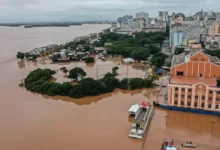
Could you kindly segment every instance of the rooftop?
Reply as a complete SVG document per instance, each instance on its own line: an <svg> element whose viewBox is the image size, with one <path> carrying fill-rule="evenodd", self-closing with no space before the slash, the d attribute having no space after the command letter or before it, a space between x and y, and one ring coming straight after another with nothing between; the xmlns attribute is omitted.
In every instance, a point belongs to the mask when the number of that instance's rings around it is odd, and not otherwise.
<svg viewBox="0 0 220 150"><path fill-rule="evenodd" d="M177 76L172 76L170 79L170 84L176 84L189 85L193 85L201 82L209 86L216 87L216 78L203 78L193 77Z"/></svg>
<svg viewBox="0 0 220 150"><path fill-rule="evenodd" d="M210 62L214 63L215 64L220 66L220 61L217 57L206 54L204 52L202 49L190 49L189 54L191 56L195 55L196 53L200 52L204 54L208 57L209 57ZM180 64L185 62L185 53L181 53L183 54L175 55L173 56L172 67Z"/></svg>

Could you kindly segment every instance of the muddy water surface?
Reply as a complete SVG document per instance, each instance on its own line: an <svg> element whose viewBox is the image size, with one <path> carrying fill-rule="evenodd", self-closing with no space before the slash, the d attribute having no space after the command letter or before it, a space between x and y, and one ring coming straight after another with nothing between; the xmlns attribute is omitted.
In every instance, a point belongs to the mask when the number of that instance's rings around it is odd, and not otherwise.
<svg viewBox="0 0 220 150"><path fill-rule="evenodd" d="M5 52L2 46L0 49L5 55L1 54L1 58L5 60L0 66L0 79L1 77L0 94L1 97L0 102L0 149L5 150L58 150L62 149L69 150L86 150L90 149L103 150L137 150L141 149L143 140L136 140L128 137L128 133L131 126L132 118L129 118L127 112L130 106L145 99L156 99L156 89L149 89L130 91L115 90L114 92L94 97L87 97L80 99L71 99L67 97L50 97L29 92L22 88L18 87L18 83L31 71L39 67L57 70L61 67L65 66L71 68L78 66L86 70L88 76L96 78L101 78L103 74L112 70L110 69L118 63L114 61L97 61L94 66L87 66L82 63L73 63L66 65L49 64L45 65L29 62L19 62L10 60L16 52L15 48L16 44L8 44L1 40L1 43L7 44L3 47L11 47ZM162 138L175 138L181 140L190 140L202 143L218 145L220 142L220 124L217 117L177 112L171 112L160 109L156 109L154 118L150 127L143 150L155 150L160 149ZM145 72L133 68L135 67L124 65L119 65L120 78L127 77L144 76ZM63 82L63 73L59 72L54 76L58 79L54 82ZM22 47L26 47L26 43L21 43L17 47L20 51ZM210 121L215 121L213 128L213 133L211 133L211 126ZM44 31L35 31L40 35ZM34 41L40 41L34 37ZM168 116L167 121L164 116ZM39 35L37 38L42 38Z"/></svg>

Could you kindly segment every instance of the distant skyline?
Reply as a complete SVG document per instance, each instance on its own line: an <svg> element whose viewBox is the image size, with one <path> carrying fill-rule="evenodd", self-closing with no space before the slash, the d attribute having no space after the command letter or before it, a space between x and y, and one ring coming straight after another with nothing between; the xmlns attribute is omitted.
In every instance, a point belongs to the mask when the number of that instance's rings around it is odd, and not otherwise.
<svg viewBox="0 0 220 150"><path fill-rule="evenodd" d="M219 0L163 0L0 0L0 22L26 22L61 21L77 21L106 20L110 20L115 21L118 17L126 15L134 15L138 12L148 12L151 17L158 17L158 11L169 11L169 15L173 12L182 12L187 15L192 14L201 10L202 9L205 11L220 11L219 5Z"/></svg>

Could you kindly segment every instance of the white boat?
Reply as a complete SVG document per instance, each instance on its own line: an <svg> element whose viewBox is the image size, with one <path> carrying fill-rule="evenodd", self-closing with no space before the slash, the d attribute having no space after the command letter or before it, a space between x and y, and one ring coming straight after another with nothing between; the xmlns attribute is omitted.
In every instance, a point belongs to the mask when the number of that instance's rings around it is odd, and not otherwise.
<svg viewBox="0 0 220 150"><path fill-rule="evenodd" d="M129 115L136 115L139 110L140 110L141 106L139 104L135 104L133 105L132 105L128 111Z"/></svg>
<svg viewBox="0 0 220 150"><path fill-rule="evenodd" d="M196 145L191 142L185 142L187 143L182 143L181 146L183 147L196 148Z"/></svg>
<svg viewBox="0 0 220 150"><path fill-rule="evenodd" d="M148 102L142 102L141 105L141 107L136 114L134 119L132 123L132 127L129 133L129 137L136 138L140 139L143 138L145 131L149 123L151 118L152 118L153 112L153 106Z"/></svg>

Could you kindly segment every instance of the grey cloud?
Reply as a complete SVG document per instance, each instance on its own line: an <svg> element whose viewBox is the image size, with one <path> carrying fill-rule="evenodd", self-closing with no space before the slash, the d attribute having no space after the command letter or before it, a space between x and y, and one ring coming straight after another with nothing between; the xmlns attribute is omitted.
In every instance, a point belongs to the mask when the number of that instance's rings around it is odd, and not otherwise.
<svg viewBox="0 0 220 150"><path fill-rule="evenodd" d="M196 12L203 8L208 11L213 10L218 11L218 0L203 0L201 3L201 0L0 0L0 20L9 22L10 21L43 21L66 20L72 20L76 21L87 20L116 20L117 17L128 14L134 15L135 13L140 11L149 12L151 17L152 16L156 17L158 15L158 11L163 10L169 11L169 15L173 12L182 12L187 14Z"/></svg>

